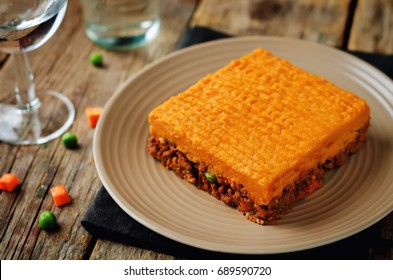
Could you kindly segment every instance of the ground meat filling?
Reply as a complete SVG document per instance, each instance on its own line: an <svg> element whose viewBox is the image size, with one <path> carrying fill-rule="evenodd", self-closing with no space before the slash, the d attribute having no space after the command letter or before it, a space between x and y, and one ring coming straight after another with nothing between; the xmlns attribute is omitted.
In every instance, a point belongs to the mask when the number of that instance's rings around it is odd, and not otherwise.
<svg viewBox="0 0 393 280"><path fill-rule="evenodd" d="M215 182L210 182L205 178L205 173L208 169L207 165L203 163L196 163L191 161L181 152L177 150L175 145L170 143L164 139L152 137L148 140L148 152L165 166L169 169L174 171L179 177L193 184L197 187L211 194L222 201L226 204L237 209L241 212L251 221L261 224L274 224L277 219L285 215L293 206L297 202L305 198L313 192L321 187L324 179L328 171L344 164L349 155L356 153L366 141L366 134L369 125L359 130L355 141L349 144L346 149L334 157L320 164L292 184L286 186L280 196L273 198L268 205L259 205L250 199L248 194L243 185L234 183L224 176L217 174Z"/></svg>

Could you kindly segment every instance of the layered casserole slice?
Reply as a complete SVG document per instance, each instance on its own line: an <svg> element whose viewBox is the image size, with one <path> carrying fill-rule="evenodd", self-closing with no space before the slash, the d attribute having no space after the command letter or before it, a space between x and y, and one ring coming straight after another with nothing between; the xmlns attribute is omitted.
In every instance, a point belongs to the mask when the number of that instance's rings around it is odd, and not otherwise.
<svg viewBox="0 0 393 280"><path fill-rule="evenodd" d="M149 153L182 178L213 195L225 203L239 210L251 221L261 224L271 224L288 212L296 202L303 199L322 186L324 178L328 171L343 164L348 156L358 151L366 140L366 135L370 120L370 109L364 100L324 79L306 71L262 49L257 49L250 53L234 60L224 67L200 80L182 93L172 97L154 109L149 116L151 138L147 141Z"/></svg>

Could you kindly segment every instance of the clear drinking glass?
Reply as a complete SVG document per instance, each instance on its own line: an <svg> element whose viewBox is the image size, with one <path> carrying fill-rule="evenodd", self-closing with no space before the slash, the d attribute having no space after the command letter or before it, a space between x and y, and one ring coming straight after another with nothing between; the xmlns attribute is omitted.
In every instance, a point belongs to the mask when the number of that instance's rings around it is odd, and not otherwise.
<svg viewBox="0 0 393 280"><path fill-rule="evenodd" d="M107 49L124 51L143 46L154 39L158 35L160 26L160 0L80 0L84 16L86 33L89 39L90 39L99 46Z"/></svg>
<svg viewBox="0 0 393 280"><path fill-rule="evenodd" d="M67 0L0 0L0 51L11 54L15 68L15 105L0 103L0 141L18 145L40 144L45 143L62 135L71 125L75 116L75 109L71 101L65 96L55 91L46 89L36 90L32 71L26 53L36 49L45 43L57 30L64 17L67 5ZM1 101L6 96L0 87Z"/></svg>

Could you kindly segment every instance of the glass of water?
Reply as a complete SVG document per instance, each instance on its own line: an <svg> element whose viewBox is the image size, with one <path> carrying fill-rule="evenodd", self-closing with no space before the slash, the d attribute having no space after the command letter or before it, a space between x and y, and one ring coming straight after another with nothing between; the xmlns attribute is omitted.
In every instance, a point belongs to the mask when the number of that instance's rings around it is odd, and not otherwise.
<svg viewBox="0 0 393 280"><path fill-rule="evenodd" d="M160 22L160 0L80 0L84 14L86 35L99 46L107 49L116 50L130 50L145 45L156 37L159 32Z"/></svg>
<svg viewBox="0 0 393 280"><path fill-rule="evenodd" d="M0 51L10 54L15 67L15 90L13 95L17 102L0 103L0 141L18 145L40 144L45 143L58 137L70 127L75 117L75 109L72 103L67 97L56 91L47 89L37 90L35 86L33 73L26 53L36 49L44 44L57 30L64 17L67 5L67 0L1 0L0 5ZM0 93L0 100L6 101L4 89Z"/></svg>

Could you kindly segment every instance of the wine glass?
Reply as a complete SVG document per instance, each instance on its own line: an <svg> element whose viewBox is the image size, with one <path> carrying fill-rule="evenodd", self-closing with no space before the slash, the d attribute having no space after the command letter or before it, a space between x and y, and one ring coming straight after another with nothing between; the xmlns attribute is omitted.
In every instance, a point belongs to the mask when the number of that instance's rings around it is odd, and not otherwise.
<svg viewBox="0 0 393 280"><path fill-rule="evenodd" d="M63 19L67 5L67 0L1 0L0 5L0 51L11 54L15 68L15 105L0 103L0 141L18 145L42 144L59 137L71 126L75 116L75 109L71 101L65 96L55 91L47 89L39 90L35 89L34 77L26 53L36 49L42 45L55 33ZM4 101L4 89L0 89L0 100Z"/></svg>

